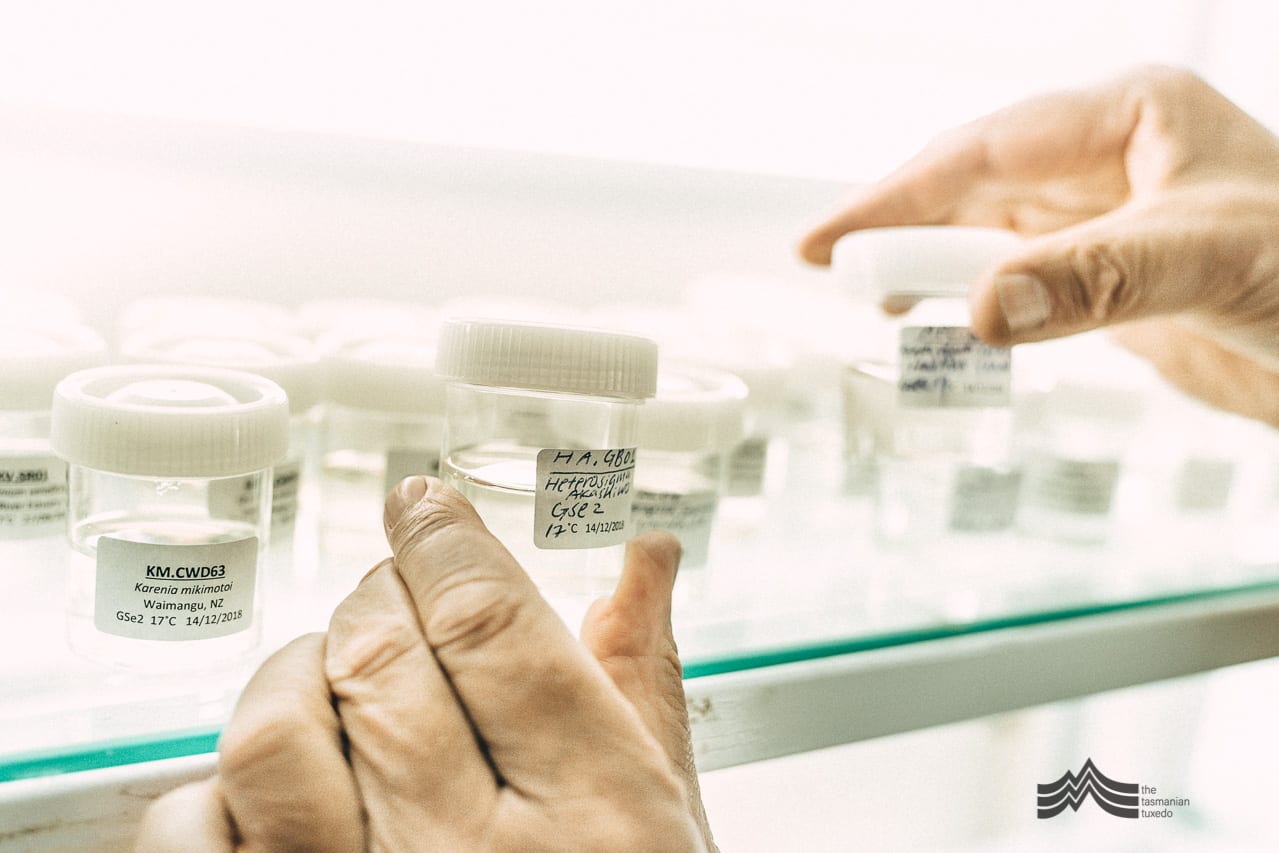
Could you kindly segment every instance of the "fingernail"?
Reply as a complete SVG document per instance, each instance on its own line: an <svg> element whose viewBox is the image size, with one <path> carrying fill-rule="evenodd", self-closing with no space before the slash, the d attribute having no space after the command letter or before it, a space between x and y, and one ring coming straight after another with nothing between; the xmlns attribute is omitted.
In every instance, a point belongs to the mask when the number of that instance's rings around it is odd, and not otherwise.
<svg viewBox="0 0 1279 853"><path fill-rule="evenodd" d="M994 286L1009 332L1014 334L1035 329L1043 325L1051 315L1051 302L1046 288L1042 281L1034 276L1023 274L1002 275L994 281Z"/></svg>
<svg viewBox="0 0 1279 853"><path fill-rule="evenodd" d="M384 525L388 530L395 525L406 510L420 501L425 495L427 491L427 482L425 477L419 475L402 479L387 497L384 512Z"/></svg>

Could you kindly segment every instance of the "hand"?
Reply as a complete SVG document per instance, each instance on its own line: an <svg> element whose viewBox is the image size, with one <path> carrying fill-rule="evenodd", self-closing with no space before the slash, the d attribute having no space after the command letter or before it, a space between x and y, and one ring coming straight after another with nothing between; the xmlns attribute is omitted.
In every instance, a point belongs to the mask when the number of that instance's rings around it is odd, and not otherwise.
<svg viewBox="0 0 1279 853"><path fill-rule="evenodd" d="M844 233L863 228L917 224L955 224L1005 227L1032 237L1021 252L975 283L970 293L973 332L991 344L1003 345L1040 340L1122 323L1115 337L1154 363L1174 384L1214 404L1279 426L1279 139L1191 73L1167 68L1142 68L1098 88L1042 96L1005 109L942 136L889 177L864 192L802 240L799 253L811 263L829 263L833 244Z"/></svg>
<svg viewBox="0 0 1279 853"><path fill-rule="evenodd" d="M221 740L218 777L168 794L147 813L137 851L354 850L714 850L694 771L679 661L670 627L670 596L680 548L669 534L645 534L628 543L624 573L614 595L589 610L579 645L537 593L531 582L460 495L437 481L415 476L402 482L387 500L386 525L395 558L379 564L337 608L327 634L300 638L268 660L249 683Z"/></svg>

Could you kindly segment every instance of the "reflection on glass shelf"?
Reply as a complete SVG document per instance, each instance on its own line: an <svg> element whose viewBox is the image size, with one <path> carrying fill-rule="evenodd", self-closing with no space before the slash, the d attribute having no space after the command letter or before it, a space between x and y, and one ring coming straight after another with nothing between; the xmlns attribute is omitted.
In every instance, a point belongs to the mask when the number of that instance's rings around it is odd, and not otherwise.
<svg viewBox="0 0 1279 853"><path fill-rule="evenodd" d="M1122 525L1103 547L1031 539L1011 533L953 535L925 543L882 545L874 539L870 498L847 494L829 436L817 435L811 445L792 441L788 481L773 494L724 507L705 570L683 574L677 585L676 632L688 678L954 636L1256 589L1279 590L1279 563L1264 547L1242 560L1246 534L1220 525L1171 525L1153 518ZM39 776L209 751L255 661L234 671L151 674L114 670L76 658L65 648L61 557L51 545L39 571L10 566L0 584L6 604L0 638L0 781ZM265 654L300 633L324 629L333 607L388 550L372 524L367 534L299 537L292 552L276 549L263 582ZM303 512L300 530L315 522Z"/></svg>

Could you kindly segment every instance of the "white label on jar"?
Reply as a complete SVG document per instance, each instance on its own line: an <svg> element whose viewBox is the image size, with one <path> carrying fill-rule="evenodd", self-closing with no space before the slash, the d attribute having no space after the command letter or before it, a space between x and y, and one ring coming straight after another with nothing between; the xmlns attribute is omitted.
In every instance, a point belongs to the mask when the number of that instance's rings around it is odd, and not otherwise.
<svg viewBox="0 0 1279 853"><path fill-rule="evenodd" d="M629 538L631 529L632 491L636 453L636 448L611 449L542 449L537 455L533 538L535 546L542 549L576 549L601 547L619 544Z"/></svg>
<svg viewBox="0 0 1279 853"><path fill-rule="evenodd" d="M439 476L441 452L421 449L400 448L387 450L386 459L386 468L383 486L384 495L390 493L400 481L407 477L419 475Z"/></svg>
<svg viewBox="0 0 1279 853"><path fill-rule="evenodd" d="M906 327L901 330L899 356L898 404L905 407L936 408L1008 407L1011 399L1011 349L990 346L979 341L967 327Z"/></svg>
<svg viewBox="0 0 1279 853"><path fill-rule="evenodd" d="M1027 469L1027 501L1036 507L1068 513L1086 515L1106 515L1110 510L1120 473L1120 463L1116 460L1080 460L1058 457L1052 457L1041 460Z"/></svg>
<svg viewBox="0 0 1279 853"><path fill-rule="evenodd" d="M67 485L66 464L55 456L43 454L25 454L0 457L0 539L16 538L59 530L66 517Z"/></svg>
<svg viewBox="0 0 1279 853"><path fill-rule="evenodd" d="M252 627L258 543L256 536L233 541L195 545L149 544L103 536L98 542L94 624L103 633L143 640L178 641L210 639L238 633Z"/></svg>
<svg viewBox="0 0 1279 853"><path fill-rule="evenodd" d="M1176 505L1179 509L1191 511L1220 511L1228 507L1234 474L1234 464L1230 459L1199 457L1189 457L1182 462L1177 473L1175 488Z"/></svg>
<svg viewBox="0 0 1279 853"><path fill-rule="evenodd" d="M727 481L725 487L725 494L733 496L754 496L762 494L767 466L768 446L768 437L761 435L749 437L740 442L733 448L728 457Z"/></svg>
<svg viewBox="0 0 1279 853"><path fill-rule="evenodd" d="M1002 530L1011 526L1015 519L1020 479L1019 472L975 466L963 466L957 471L953 492L949 525L952 530L973 532Z"/></svg>
<svg viewBox="0 0 1279 853"><path fill-rule="evenodd" d="M712 491L685 493L654 492L639 490L635 494L632 512L636 534L650 530L667 530L679 539L683 549L681 564L685 566L700 566L706 563L712 526L718 503L718 494Z"/></svg>

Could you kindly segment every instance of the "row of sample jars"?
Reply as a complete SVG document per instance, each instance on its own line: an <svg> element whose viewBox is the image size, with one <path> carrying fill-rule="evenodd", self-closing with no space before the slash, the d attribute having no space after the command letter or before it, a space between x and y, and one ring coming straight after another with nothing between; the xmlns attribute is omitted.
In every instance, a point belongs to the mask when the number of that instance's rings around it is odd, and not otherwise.
<svg viewBox="0 0 1279 853"><path fill-rule="evenodd" d="M1012 232L983 228L906 227L868 230L844 236L834 248L833 273L845 287L898 313L897 320L884 322L843 372L846 487L875 501L875 533L880 543L911 547L1005 533L1062 543L1138 543L1148 557L1161 549L1169 567L1187 561L1273 563L1279 559L1279 544L1265 534L1279 504L1279 472L1275 436L1268 428L1196 403L1162 382L1148 365L1109 341L1104 332L1009 348L989 347L970 333L967 294L972 281L1022 245Z"/></svg>
<svg viewBox="0 0 1279 853"><path fill-rule="evenodd" d="M13 345L4 369L3 531L10 577L56 570L51 543L70 530L69 633L73 648L95 659L136 666L203 665L243 659L259 640L260 562L272 576L300 579L317 564L297 551L310 542L327 555L350 555L353 573L332 580L342 592L386 551L380 520L384 494L403 475L437 472L472 498L485 520L548 590L592 595L609 590L619 573L622 541L651 526L675 530L685 545L687 568L704 565L726 457L740 436L747 392L740 380L723 372L691 367L658 371L654 343L632 335L522 324L477 322L445 324L441 362L454 365L450 391L435 369L434 332L343 334L321 348L280 334L140 333L122 341L110 366L102 339L85 327L39 330ZM474 344L486 328L494 335L496 349ZM33 352L46 370L31 370Z"/></svg>

